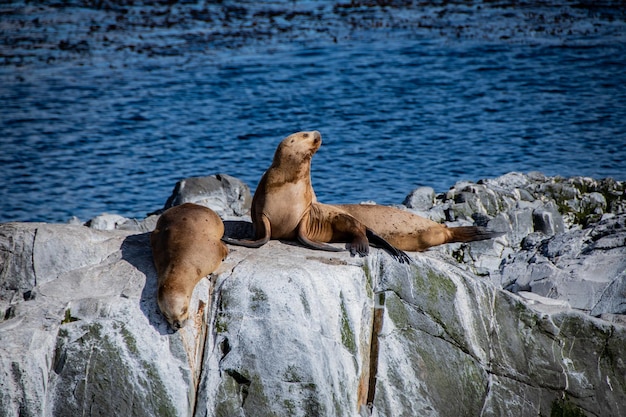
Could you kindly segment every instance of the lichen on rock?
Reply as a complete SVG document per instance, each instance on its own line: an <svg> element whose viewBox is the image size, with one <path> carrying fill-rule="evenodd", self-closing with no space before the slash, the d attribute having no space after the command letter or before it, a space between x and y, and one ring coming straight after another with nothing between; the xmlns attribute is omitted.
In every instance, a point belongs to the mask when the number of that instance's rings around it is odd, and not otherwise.
<svg viewBox="0 0 626 417"><path fill-rule="evenodd" d="M512 173L496 179L461 183L448 193L437 196L428 210L430 190L423 190L427 201L418 207L435 218L455 219L451 224L479 224L508 232L494 241L450 245L412 254L412 265L399 264L375 247L367 258L353 258L346 252L317 252L289 242L272 241L258 249L234 247L220 269L196 285L191 304L193 320L179 332L172 332L156 306L156 279L147 232L142 229L98 230L80 225L54 225L38 223L0 224L0 415L307 416L311 415L360 416L417 416L622 415L626 414L626 368L620 354L626 350L626 328L623 320L626 231L622 182L604 180L551 178L540 175ZM591 211L579 216L561 209ZM239 218L237 227L245 227L246 218Z"/></svg>

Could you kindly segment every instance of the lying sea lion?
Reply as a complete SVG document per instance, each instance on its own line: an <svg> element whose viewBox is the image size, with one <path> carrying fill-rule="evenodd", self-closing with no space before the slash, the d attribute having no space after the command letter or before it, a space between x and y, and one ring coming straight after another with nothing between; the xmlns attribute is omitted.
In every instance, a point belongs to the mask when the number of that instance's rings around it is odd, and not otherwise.
<svg viewBox="0 0 626 417"><path fill-rule="evenodd" d="M334 206L319 203L312 188L310 175L312 157L321 145L321 134L317 131L294 133L283 140L278 146L271 165L261 178L253 197L251 215L255 233L255 240L241 240L225 237L224 241L231 244L249 247L258 248L272 239L297 240L306 246L316 249L330 251L338 251L343 250L327 244L331 242L347 242L347 247L353 255L357 253L362 256L368 255L370 243L381 247L401 262L408 263L410 258L403 252L398 250L346 212Z"/></svg>
<svg viewBox="0 0 626 417"><path fill-rule="evenodd" d="M224 231L224 225L219 216L209 208L196 204L186 203L169 209L160 216L155 229L151 234L150 238L154 262L158 276L158 288L157 299L159 308L166 319L175 330L181 328L188 316L188 307L193 290L197 283L204 277L215 271L228 254L228 249L221 241Z"/></svg>
<svg viewBox="0 0 626 417"><path fill-rule="evenodd" d="M490 239L503 235L503 233L491 231L482 227L472 226L450 227L401 209L387 206L368 204L335 205L364 224L395 247L407 251L423 251L433 246L456 242L469 242Z"/></svg>

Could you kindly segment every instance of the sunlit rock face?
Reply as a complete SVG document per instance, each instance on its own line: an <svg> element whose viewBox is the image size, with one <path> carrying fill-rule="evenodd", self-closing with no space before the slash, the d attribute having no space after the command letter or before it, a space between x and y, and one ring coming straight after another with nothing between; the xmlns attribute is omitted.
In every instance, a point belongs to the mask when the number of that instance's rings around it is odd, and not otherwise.
<svg viewBox="0 0 626 417"><path fill-rule="evenodd" d="M478 224L507 233L500 238L466 245L456 244L441 246L433 250L449 254L459 261L460 266L512 292L531 292L544 297L567 302L574 308L609 319L614 315L626 313L623 286L626 270L626 183L609 179L547 177L539 173L510 173L500 177L472 182L458 182L448 192L436 195L434 207L417 213L450 224ZM412 201L410 193L405 201Z"/></svg>
<svg viewBox="0 0 626 417"><path fill-rule="evenodd" d="M493 241L447 246L421 253L411 253L412 265L399 264L375 247L367 258L352 258L347 252L331 253L311 250L289 242L272 241L258 250L234 246L221 268L198 284L192 297L190 318L185 327L174 333L160 313L156 302L156 278L147 230L99 230L81 225L10 223L0 225L0 415L17 416L87 415L92 416L312 416L447 416L454 415L499 416L542 415L626 415L626 367L621 357L626 348L623 305L624 214L619 211L620 200L607 199L607 208L582 224L572 222L553 198L536 197L556 180L511 173L490 183L462 185L468 194L461 198L436 196L432 207L419 203L423 212L457 216L455 222L505 226L506 235ZM474 205L481 216L462 217L456 205ZM230 229L250 232L245 223L231 220ZM585 191L566 205L590 200ZM471 202L478 194L483 208Z"/></svg>

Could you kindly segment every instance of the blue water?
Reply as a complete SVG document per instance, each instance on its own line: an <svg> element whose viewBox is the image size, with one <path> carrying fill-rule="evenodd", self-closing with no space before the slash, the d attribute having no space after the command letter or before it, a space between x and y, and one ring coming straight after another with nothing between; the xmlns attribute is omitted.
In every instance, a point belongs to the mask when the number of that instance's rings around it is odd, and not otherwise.
<svg viewBox="0 0 626 417"><path fill-rule="evenodd" d="M372 200L384 204L399 204L414 187L426 185L443 192L458 181L495 177L511 171L541 171L549 175L626 178L626 8L618 2L597 6L578 4L521 3L514 8L503 2L422 3L410 6L341 6L328 2L225 2L214 4L193 1L170 7L167 2L136 6L112 2L96 7L74 2L36 6L21 2L0 6L0 193L0 220L64 222L74 215L84 221L104 212L139 218L163 205L177 180L187 177L226 173L244 180L253 190L282 138L298 130L320 130L324 142L313 160L313 184L320 201L332 203Z"/></svg>

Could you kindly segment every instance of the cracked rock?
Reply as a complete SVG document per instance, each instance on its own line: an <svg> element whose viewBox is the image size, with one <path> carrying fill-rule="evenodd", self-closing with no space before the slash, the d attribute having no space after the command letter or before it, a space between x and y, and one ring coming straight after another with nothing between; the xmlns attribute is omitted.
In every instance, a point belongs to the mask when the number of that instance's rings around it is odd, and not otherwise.
<svg viewBox="0 0 626 417"><path fill-rule="evenodd" d="M0 415L214 416L337 415L357 416L552 415L566 409L579 415L626 415L626 369L619 356L626 350L624 286L626 214L618 211L603 214L599 222L584 213L560 212L577 204L561 204L549 196L558 194L583 199L590 193L600 193L607 199L606 209L622 206L614 197L622 183L576 179L568 180L514 173L478 184L463 183L463 204L438 196L429 212L456 217L459 225L477 222L508 233L492 241L448 245L412 255L412 265L399 264L375 247L367 258L353 258L346 252L318 252L291 242L272 241L258 249L231 246L230 254L215 274L199 281L193 294L187 326L172 333L156 304L156 279L147 230L98 230L75 224L9 223L0 226ZM541 209L552 213L551 228L538 230L532 214ZM227 219L228 226L246 236L252 231L245 217ZM454 209L459 203L465 211L471 201L480 211L468 217ZM563 231L558 230L556 207L563 218ZM540 187L541 183L560 184L564 186Z"/></svg>

